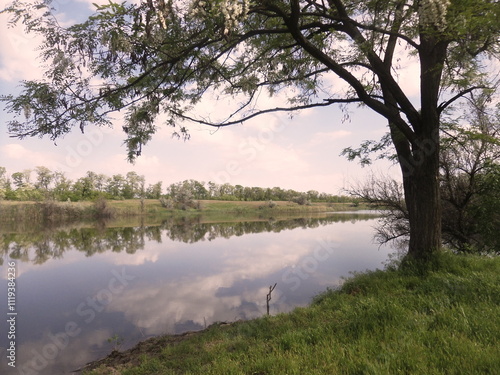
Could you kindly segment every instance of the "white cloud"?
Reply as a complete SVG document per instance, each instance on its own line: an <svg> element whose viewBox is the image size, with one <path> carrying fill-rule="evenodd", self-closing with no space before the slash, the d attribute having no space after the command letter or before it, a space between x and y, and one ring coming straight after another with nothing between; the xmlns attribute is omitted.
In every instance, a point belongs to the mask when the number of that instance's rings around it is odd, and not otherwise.
<svg viewBox="0 0 500 375"><path fill-rule="evenodd" d="M234 316L236 309L240 310L244 301L259 305L266 293L265 288L258 286L247 288L243 294L235 295L227 295L216 297L221 288L229 288L242 280L253 280L265 277L281 270L288 266L297 264L301 259L312 251L311 247L304 244L303 232L288 232L289 236L296 237L295 245L286 247L271 243L260 247L254 246L250 249L241 246L234 250L218 254L221 258L220 265L214 274L186 277L158 285L139 285L133 288L128 288L121 294L114 297L112 303L106 307L108 312L119 311L124 311L127 319L135 325L143 329L146 334L156 334L165 330L172 332L176 322L192 321L201 326L212 323L215 319L232 321L238 318ZM264 311L254 311L259 317ZM148 306L147 312L142 306ZM221 243L221 250L226 249ZM166 250L171 253L172 249Z"/></svg>
<svg viewBox="0 0 500 375"><path fill-rule="evenodd" d="M23 79L30 80L43 78L43 70L39 67L40 63L36 49L42 42L42 38L32 35L27 35L24 31L22 26L18 25L14 27L9 27L9 17L5 14L0 14L0 34L3 36L0 39L0 80L11 82L15 82Z"/></svg>
<svg viewBox="0 0 500 375"><path fill-rule="evenodd" d="M153 263L157 262L162 252L159 248L151 251L145 252L142 251L138 252L132 256L129 254L124 254L120 253L118 254L110 252L103 253L101 260L104 259L104 260L108 259L112 264L117 265L131 265L136 266L144 264L149 262Z"/></svg>
<svg viewBox="0 0 500 375"><path fill-rule="evenodd" d="M55 165L54 154L43 151L37 151L31 150L18 143L11 143L3 146L0 149L5 158L4 161L8 161L9 159L13 161L21 161L26 164L36 166L43 164L49 167Z"/></svg>
<svg viewBox="0 0 500 375"><path fill-rule="evenodd" d="M313 134L311 139L308 144L310 147L325 143L330 143L349 136L352 135L352 131L342 130L334 130L336 131L326 132L320 132Z"/></svg>
<svg viewBox="0 0 500 375"><path fill-rule="evenodd" d="M17 360L19 369L19 373L26 374L30 373L34 374L37 373L52 374L73 372L78 366L82 366L95 359L95 353L88 348L102 348L113 334L110 329L88 330L83 331L84 326L80 326L74 322L66 322L71 329L69 330L70 336L64 331L64 326L62 331L54 332L47 331L42 333L40 337L30 341L26 341L18 345L17 352L19 353ZM106 347L102 352L103 357L109 349ZM58 343L57 347L54 343Z"/></svg>
<svg viewBox="0 0 500 375"><path fill-rule="evenodd" d="M310 166L303 156L293 149L274 144L268 144L262 151L258 153L256 158L248 163L248 167L263 174L273 174L282 172L282 171L293 175L307 172Z"/></svg>
<svg viewBox="0 0 500 375"><path fill-rule="evenodd" d="M88 6L90 10L95 10L95 6L92 4L103 5L109 4L109 0L76 0L77 2L86 3ZM66 4L75 0L55 0L56 3L59 3ZM127 0L127 3L140 4L142 0Z"/></svg>
<svg viewBox="0 0 500 375"><path fill-rule="evenodd" d="M26 155L31 153L30 151L26 149L22 146L18 144L8 144L2 147L2 152L4 153L5 157L12 159L25 159Z"/></svg>

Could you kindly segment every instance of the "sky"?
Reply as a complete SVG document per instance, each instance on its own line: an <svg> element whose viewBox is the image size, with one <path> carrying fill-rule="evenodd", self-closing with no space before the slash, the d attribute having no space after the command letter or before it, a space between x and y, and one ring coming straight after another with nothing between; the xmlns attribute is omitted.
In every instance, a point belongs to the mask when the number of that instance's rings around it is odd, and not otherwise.
<svg viewBox="0 0 500 375"><path fill-rule="evenodd" d="M302 191L315 190L332 194L340 194L350 187L367 180L371 173L399 178L399 168L387 161L375 161L373 166L363 168L356 162L349 162L340 153L345 147L357 147L365 140L378 140L387 130L385 119L372 111L353 105L347 108L349 116L337 106L324 107L295 113L292 118L286 113L262 115L241 125L222 128L218 130L195 124L186 124L191 134L189 142L172 138L172 127L160 127L134 164L127 162L121 121L117 117L112 128L88 127L83 135L78 129L55 142L47 138L27 138L20 140L10 137L5 123L11 118L0 102L0 165L6 168L9 174L42 165L54 171L64 172L67 177L74 180L91 171L109 176L133 171L145 176L147 185L162 181L164 187L172 183L188 179L247 186L274 187ZM19 93L19 81L43 78L37 51L41 39L24 33L22 27L8 28L8 16L1 14L0 19L0 89L0 95ZM68 24L92 12L93 3L106 3L101 0L56 0L54 4L58 19ZM399 79L406 93L411 97L418 95L418 64L409 61L399 72ZM224 110L230 103L207 100L201 106L211 109L214 115ZM0 8L8 4L10 0L0 0Z"/></svg>

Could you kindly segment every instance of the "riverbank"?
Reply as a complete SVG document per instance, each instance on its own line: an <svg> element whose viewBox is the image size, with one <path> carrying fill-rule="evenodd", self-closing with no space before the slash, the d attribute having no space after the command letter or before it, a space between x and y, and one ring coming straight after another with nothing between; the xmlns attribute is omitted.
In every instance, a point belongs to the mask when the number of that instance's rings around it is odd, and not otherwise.
<svg viewBox="0 0 500 375"><path fill-rule="evenodd" d="M73 202L62 202L48 201L36 202L0 201L0 224L6 227L23 225L29 227L34 227L44 225L56 225L62 223L80 222L102 220L116 220L137 217L164 217L201 215L208 216L213 220L224 219L239 219L279 216L297 214L309 214L350 210L360 210L370 208L367 204L360 204L355 206L351 203L313 203L309 205L300 205L296 203L285 201L274 202L256 201L227 201L205 200L200 201L197 209L190 208L186 210L176 209L168 209L162 206L160 200L154 199L133 199L131 200L104 200Z"/></svg>
<svg viewBox="0 0 500 375"><path fill-rule="evenodd" d="M309 307L297 309L290 313L248 321L213 325L203 331L150 339L123 353L116 351L106 358L91 364L82 373L90 375L119 374L127 375L162 374L390 374L400 373L417 374L494 374L500 366L500 259L475 256L460 256L445 252L437 257L426 274L407 268L390 267L386 270L359 274L347 280L339 290L326 292L316 298Z"/></svg>

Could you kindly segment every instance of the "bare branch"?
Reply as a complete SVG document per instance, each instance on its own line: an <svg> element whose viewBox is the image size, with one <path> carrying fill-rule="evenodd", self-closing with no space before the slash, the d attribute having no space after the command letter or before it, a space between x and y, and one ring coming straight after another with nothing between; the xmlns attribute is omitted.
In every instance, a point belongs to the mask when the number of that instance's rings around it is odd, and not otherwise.
<svg viewBox="0 0 500 375"><path fill-rule="evenodd" d="M438 107L438 112L441 113L450 105L454 102L462 97L467 94L475 90L480 89L486 89L489 87L483 86L474 86L460 92L447 101L443 103L441 103Z"/></svg>
<svg viewBox="0 0 500 375"><path fill-rule="evenodd" d="M212 122L205 120L197 119L193 117L183 114L177 111L171 111L171 113L180 118L204 125L215 127L223 127L242 123L260 115L268 113L281 112L291 112L299 110L312 108L317 107L322 107L327 106L338 103L349 103L362 102L362 100L357 98L353 98L349 99L348 98L344 99L327 99L323 102L314 103L296 106L286 107L278 107L261 110L255 112L247 116L245 116L237 120L227 122L223 121L219 122ZM240 108L244 108L246 104L245 105ZM235 114L233 114L229 117L231 117Z"/></svg>

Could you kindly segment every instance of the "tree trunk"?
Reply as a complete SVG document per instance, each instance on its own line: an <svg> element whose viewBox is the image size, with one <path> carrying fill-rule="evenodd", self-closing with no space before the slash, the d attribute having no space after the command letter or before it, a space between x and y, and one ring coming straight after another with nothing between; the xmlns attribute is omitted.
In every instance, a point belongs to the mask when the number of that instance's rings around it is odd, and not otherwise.
<svg viewBox="0 0 500 375"><path fill-rule="evenodd" d="M412 167L406 170L403 177L403 181L405 193L405 199L409 215L410 235L408 254L409 257L421 260L428 260L432 254L440 249L441 245L441 210L439 182L439 175L438 150L437 149L420 159L414 158Z"/></svg>
<svg viewBox="0 0 500 375"><path fill-rule="evenodd" d="M403 184L405 192L405 199L409 215L410 235L408 254L410 258L426 261L441 248L441 207L439 181L439 161L440 143L439 139L440 119L440 114L438 110L438 101L441 78L448 42L437 40L438 34L428 33L421 33L420 38L420 46L419 51L421 75L420 80L421 109L420 120L412 124L417 138L405 147L396 147L403 174Z"/></svg>
<svg viewBox="0 0 500 375"><path fill-rule="evenodd" d="M428 260L431 254L440 249L441 245L441 210L439 178L439 118L435 111L433 118L428 117L426 123L419 126L420 135L413 146L393 123L389 124L392 140L396 150L403 178L404 197L408 214L410 233L408 256L415 259Z"/></svg>

